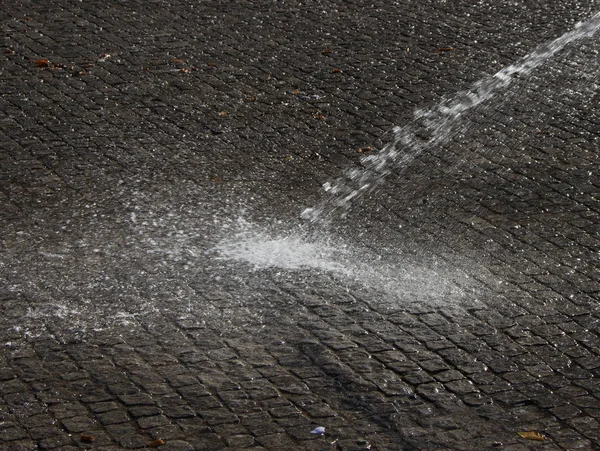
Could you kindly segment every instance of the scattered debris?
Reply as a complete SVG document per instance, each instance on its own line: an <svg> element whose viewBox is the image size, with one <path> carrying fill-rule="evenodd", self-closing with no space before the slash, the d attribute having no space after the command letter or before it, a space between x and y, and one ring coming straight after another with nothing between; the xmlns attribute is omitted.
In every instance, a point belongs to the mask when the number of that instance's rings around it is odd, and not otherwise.
<svg viewBox="0 0 600 451"><path fill-rule="evenodd" d="M48 59L43 58L35 61L35 66L39 68L48 68L50 65L50 63Z"/></svg>
<svg viewBox="0 0 600 451"><path fill-rule="evenodd" d="M71 76L76 77L85 75L89 75L90 73L89 71L85 71L76 69L73 68L72 73L71 71Z"/></svg>
<svg viewBox="0 0 600 451"><path fill-rule="evenodd" d="M357 151L359 153L364 153L369 152L374 150L374 148L370 146L366 146L364 147L358 148Z"/></svg>
<svg viewBox="0 0 600 451"><path fill-rule="evenodd" d="M187 60L176 58L172 58L171 61L173 63L185 63L186 61Z"/></svg>
<svg viewBox="0 0 600 451"><path fill-rule="evenodd" d="M7 55L12 55L16 52L10 48L5 48L5 52L3 52Z"/></svg>
<svg viewBox="0 0 600 451"><path fill-rule="evenodd" d="M104 62L111 58L113 56L105 52L97 61L100 62Z"/></svg>
<svg viewBox="0 0 600 451"><path fill-rule="evenodd" d="M321 51L321 54L330 54L334 52L334 50L332 49L325 49Z"/></svg>
<svg viewBox="0 0 600 451"><path fill-rule="evenodd" d="M332 71L332 73L341 73L343 72L342 69L338 68L334 68Z"/></svg>
<svg viewBox="0 0 600 451"><path fill-rule="evenodd" d="M524 432L518 432L518 435L527 440L543 441L546 439L543 435L536 431L528 431Z"/></svg>
<svg viewBox="0 0 600 451"><path fill-rule="evenodd" d="M325 117L324 115L319 113L320 114L315 114L314 117L315 119L324 120L326 119L326 115Z"/></svg>
<svg viewBox="0 0 600 451"><path fill-rule="evenodd" d="M311 431L310 433L313 434L323 435L325 432L325 427L319 426Z"/></svg>
<svg viewBox="0 0 600 451"><path fill-rule="evenodd" d="M160 439L157 439L148 443L147 446L150 447L158 447L165 444L166 442L163 440L159 438Z"/></svg>
<svg viewBox="0 0 600 451"><path fill-rule="evenodd" d="M227 111L222 111L218 113L219 117L225 117L229 116L229 112Z"/></svg>
<svg viewBox="0 0 600 451"><path fill-rule="evenodd" d="M77 66L68 66L65 64L60 62L56 63L52 63L46 58L35 60L34 63L37 68L51 70L57 70L70 71L70 75L75 77L90 74L90 72L76 67ZM88 64L88 67L93 67L93 64Z"/></svg>
<svg viewBox="0 0 600 451"><path fill-rule="evenodd" d="M299 93L298 96L301 99L307 101L312 101L319 100L324 97L323 95L315 94L303 94Z"/></svg>
<svg viewBox="0 0 600 451"><path fill-rule="evenodd" d="M91 443L95 441L95 437L93 435L87 434L81 434L80 436L80 440L84 443Z"/></svg>
<svg viewBox="0 0 600 451"><path fill-rule="evenodd" d="M300 95L302 92L299 90L295 90L290 93L293 95Z"/></svg>

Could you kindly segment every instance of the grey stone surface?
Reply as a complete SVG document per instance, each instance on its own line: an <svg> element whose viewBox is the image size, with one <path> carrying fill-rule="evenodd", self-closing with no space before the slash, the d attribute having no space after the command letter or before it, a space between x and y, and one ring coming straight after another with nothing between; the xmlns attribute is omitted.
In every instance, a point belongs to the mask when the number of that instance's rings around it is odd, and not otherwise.
<svg viewBox="0 0 600 451"><path fill-rule="evenodd" d="M277 252L267 244L285 235L292 249L301 230L300 211L319 202L322 184L335 179L387 142L392 126L410 123L416 108L430 108L562 34L594 12L591 4L577 1L492 2L275 1L16 1L0 11L4 40L0 69L0 449L137 449L159 439L171 450L365 450L599 449L600 222L598 36L571 44L541 67L465 115L448 140L393 168L378 191L355 202L345 216L311 235L327 258L330 246L340 254L333 267L258 267L256 262L227 260L214 249L220 243L255 245L254 253ZM519 437L522 431L539 431L547 439L536 443ZM310 434L318 426L326 427L325 434Z"/></svg>

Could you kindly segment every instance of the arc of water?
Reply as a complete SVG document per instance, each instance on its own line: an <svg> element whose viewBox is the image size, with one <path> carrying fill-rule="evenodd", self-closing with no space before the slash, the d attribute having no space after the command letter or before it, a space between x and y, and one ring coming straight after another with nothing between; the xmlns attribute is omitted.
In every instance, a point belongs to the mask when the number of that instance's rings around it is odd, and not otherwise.
<svg viewBox="0 0 600 451"><path fill-rule="evenodd" d="M394 138L376 154L361 159L363 167L350 170L332 183L328 182L324 186L326 193L316 206L303 210L301 217L317 225L325 223L334 212L347 209L353 201L375 190L385 179L394 168L409 162L428 149L445 142L452 134L456 125L465 113L489 99L499 91L508 87L517 74L525 77L571 43L594 35L600 27L600 11L587 20L577 23L573 29L559 37L540 46L517 62L504 68L493 75L475 82L468 90L462 91L452 98L444 100L436 106L428 110L416 110L414 121L403 127L394 128ZM419 136L426 136L425 140Z"/></svg>

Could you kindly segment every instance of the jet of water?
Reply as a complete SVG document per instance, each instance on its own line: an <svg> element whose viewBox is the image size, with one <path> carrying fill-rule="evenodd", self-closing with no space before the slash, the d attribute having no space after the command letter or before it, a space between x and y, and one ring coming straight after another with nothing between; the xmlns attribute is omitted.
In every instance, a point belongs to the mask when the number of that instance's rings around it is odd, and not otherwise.
<svg viewBox="0 0 600 451"><path fill-rule="evenodd" d="M377 154L365 157L361 160L363 167L349 170L341 177L324 185L326 193L316 206L303 210L301 217L313 225L320 226L326 223L337 210L345 211L350 207L351 203L368 193L372 192L381 184L394 168L402 167L427 150L444 143L457 131L457 125L461 120L465 113L486 101L500 91L507 88L516 76L525 77L569 44L594 35L600 27L600 12L596 12L590 19L578 23L573 29L554 40L540 46L517 62L499 71L493 75L475 82L468 90L462 91L450 99L446 99L431 109L416 111L414 120L406 126L393 128L394 136Z"/></svg>

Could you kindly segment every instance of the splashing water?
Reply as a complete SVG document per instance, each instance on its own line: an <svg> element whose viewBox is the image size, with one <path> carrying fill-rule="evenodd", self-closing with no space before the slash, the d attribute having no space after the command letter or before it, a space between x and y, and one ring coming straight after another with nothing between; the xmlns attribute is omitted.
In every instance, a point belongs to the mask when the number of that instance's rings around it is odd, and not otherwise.
<svg viewBox="0 0 600 451"><path fill-rule="evenodd" d="M287 270L316 269L328 272L344 272L344 264L337 262L349 259L344 246L334 245L325 238L313 241L306 241L302 236L295 236L289 233L285 235L270 234L242 218L238 218L237 225L237 232L231 237L221 241L214 249L224 258L232 260L243 261L250 264L257 270L274 267Z"/></svg>
<svg viewBox="0 0 600 451"><path fill-rule="evenodd" d="M516 76L526 76L571 43L592 36L600 27L600 11L586 21L580 22L570 31L558 38L540 46L516 63L504 68L490 77L478 81L472 85L470 89L460 92L454 97L443 101L432 109L416 111L414 120L409 125L394 128L394 138L382 148L379 153L362 159L363 168L356 168L348 171L333 183L329 182L324 185L326 193L315 207L305 209L301 216L312 224L323 225L338 210L347 210L352 202L364 195L373 191L379 186L395 167L405 165L427 150L444 143L458 131L456 126L460 121L465 113L491 98L499 91L507 88Z"/></svg>
<svg viewBox="0 0 600 451"><path fill-rule="evenodd" d="M242 219L238 219L237 233L224 239L210 251L219 253L217 259L240 262L256 272L272 269L277 269L289 271L310 271L320 274L328 274L343 284L355 284L385 294L391 301L396 296L402 296L404 300L434 303L442 301L446 304L451 300L464 299L468 292L472 295L478 288L475 280L455 264L451 265L438 258L422 255L409 255L395 249L380 249L376 252L370 249L329 236L325 232L309 239L301 234L290 232L283 235L272 232ZM380 303L385 302L383 298L378 298ZM470 270L475 271L471 265Z"/></svg>
<svg viewBox="0 0 600 451"><path fill-rule="evenodd" d="M237 232L222 239L212 250L219 254L218 259L240 262L255 271L281 269L289 272L306 271L330 274L337 282L341 279L384 294L392 301L399 296L404 300L426 301L434 305L442 301L446 307L450 301L459 299L461 303L477 302L477 293L482 287L500 283L482 267L474 266L472 261L458 263L454 256L433 257L419 250L413 256L394 249L366 248L355 243L334 238L323 228L336 212L345 212L355 200L375 190L391 172L410 162L426 151L443 144L461 130L459 126L465 113L483 103L510 85L517 76L525 77L572 42L591 36L600 28L600 11L586 21L578 23L575 28L558 38L539 47L519 61L473 84L469 89L443 101L431 109L416 110L414 121L403 127L395 127L393 139L377 154L362 159L363 168L351 169L340 178L324 185L326 193L317 205L304 211L301 216L308 221L295 229L279 234L239 220Z"/></svg>

